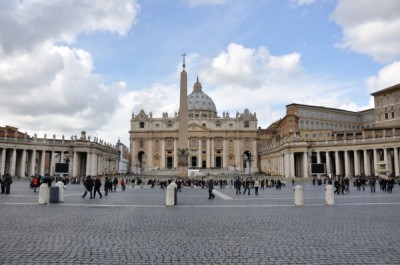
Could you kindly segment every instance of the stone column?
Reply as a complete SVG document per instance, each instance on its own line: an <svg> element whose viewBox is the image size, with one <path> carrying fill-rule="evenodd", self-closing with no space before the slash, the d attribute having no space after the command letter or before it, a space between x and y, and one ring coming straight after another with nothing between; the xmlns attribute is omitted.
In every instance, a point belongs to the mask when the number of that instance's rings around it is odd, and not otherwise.
<svg viewBox="0 0 400 265"><path fill-rule="evenodd" d="M317 163L321 163L321 160L320 151L316 151L317 161Z"/></svg>
<svg viewBox="0 0 400 265"><path fill-rule="evenodd" d="M92 152L91 158L92 156L92 170L91 168L92 174L91 172L92 176L97 176L98 172L97 171L97 154L93 153ZM116 163L118 164L118 159L116 159ZM118 170L118 168L115 169Z"/></svg>
<svg viewBox="0 0 400 265"><path fill-rule="evenodd" d="M64 159L64 151L61 151L60 154L60 163L64 163L65 162Z"/></svg>
<svg viewBox="0 0 400 265"><path fill-rule="evenodd" d="M23 149L22 152L22 156L20 164L20 175L21 177L25 177L26 173L26 149Z"/></svg>
<svg viewBox="0 0 400 265"><path fill-rule="evenodd" d="M177 151L178 153L177 148L177 141L175 137L174 139L174 168L177 168L178 166L178 160Z"/></svg>
<svg viewBox="0 0 400 265"><path fill-rule="evenodd" d="M224 138L222 138L223 143L223 147L222 158L223 159L222 164L222 168L226 168L227 166L227 148L226 139Z"/></svg>
<svg viewBox="0 0 400 265"><path fill-rule="evenodd" d="M309 175L309 171L308 156L308 152L306 151L307 152L303 152L303 177L307 178L309 177L308 173Z"/></svg>
<svg viewBox="0 0 400 265"><path fill-rule="evenodd" d="M4 148L1 149L0 165L0 174L2 177L5 173L6 153L6 149Z"/></svg>
<svg viewBox="0 0 400 265"><path fill-rule="evenodd" d="M235 150L235 162L236 168L240 168L242 156L241 155L241 151L240 153L241 149L240 140L239 138L236 139Z"/></svg>
<svg viewBox="0 0 400 265"><path fill-rule="evenodd" d="M399 151L397 147L395 147L394 150L394 158L395 172L395 176L400 176L399 160Z"/></svg>
<svg viewBox="0 0 400 265"><path fill-rule="evenodd" d="M378 170L378 151L377 149L373 149L373 153L374 167L374 172L375 176L378 176L379 174L377 170Z"/></svg>
<svg viewBox="0 0 400 265"><path fill-rule="evenodd" d="M49 174L52 176L54 176L55 166L54 156L55 154L54 149L52 152L51 150L50 161L50 170Z"/></svg>
<svg viewBox="0 0 400 265"><path fill-rule="evenodd" d="M211 147L210 138L207 138L207 156L206 167L209 168L211 167Z"/></svg>
<svg viewBox="0 0 400 265"><path fill-rule="evenodd" d="M284 154L285 165L284 176L285 177L290 177L290 166L291 166L290 162L290 158L288 153Z"/></svg>
<svg viewBox="0 0 400 265"><path fill-rule="evenodd" d="M214 140L216 139L212 138L211 139L211 167L215 167L215 144Z"/></svg>
<svg viewBox="0 0 400 265"><path fill-rule="evenodd" d="M91 172L92 164L92 160L91 153L87 152L86 159L86 170L85 175L87 176L92 174Z"/></svg>
<svg viewBox="0 0 400 265"><path fill-rule="evenodd" d="M360 162L358 150L354 150L354 169L356 177L358 175L360 175Z"/></svg>
<svg viewBox="0 0 400 265"><path fill-rule="evenodd" d="M289 156L290 162L290 172L289 177L293 177L294 179L295 175L295 167L294 158L294 154L292 151Z"/></svg>
<svg viewBox="0 0 400 265"><path fill-rule="evenodd" d="M32 150L32 153L30 167L30 175L36 175L35 169L36 165L36 150L34 150L36 149Z"/></svg>
<svg viewBox="0 0 400 265"><path fill-rule="evenodd" d="M369 155L367 150L365 148L364 150L364 172L366 176L367 174L367 176L371 174L370 165Z"/></svg>
<svg viewBox="0 0 400 265"><path fill-rule="evenodd" d="M326 153L326 168L327 172L326 172L328 176L332 173L331 165L330 154L328 150Z"/></svg>
<svg viewBox="0 0 400 265"><path fill-rule="evenodd" d="M153 165L152 161L153 159L153 139L147 139L146 144L147 142L147 152L146 163L145 165L148 169L152 169Z"/></svg>
<svg viewBox="0 0 400 265"><path fill-rule="evenodd" d="M257 148L257 144L255 140L253 140L251 141L252 149L252 155L254 158L254 162L253 160L251 164L252 170L251 172L258 171L258 167L257 169L258 163Z"/></svg>
<svg viewBox="0 0 400 265"><path fill-rule="evenodd" d="M16 174L16 149L14 149L12 150L11 163L9 175L10 174L13 176L17 175Z"/></svg>
<svg viewBox="0 0 400 265"><path fill-rule="evenodd" d="M136 173L137 171L136 165L137 161L136 141L135 139L131 139L131 145L130 143L131 151L130 149L131 155L130 160L131 158L130 167L131 167L130 170L132 173Z"/></svg>
<svg viewBox="0 0 400 265"><path fill-rule="evenodd" d="M164 138L162 139L161 140L161 160L160 164L161 163L160 167L161 169L165 169L166 168L165 157L165 138Z"/></svg>
<svg viewBox="0 0 400 265"><path fill-rule="evenodd" d="M198 162L197 165L200 169L202 166L202 140L201 137L198 141L198 160L197 158Z"/></svg>
<svg viewBox="0 0 400 265"><path fill-rule="evenodd" d="M45 173L45 152L47 151L43 150L41 151L40 160L40 175L44 175Z"/></svg>
<svg viewBox="0 0 400 265"><path fill-rule="evenodd" d="M345 176L349 176L350 174L350 168L349 155L347 150L344 150L344 156L345 166L345 170L344 174Z"/></svg>
<svg viewBox="0 0 400 265"><path fill-rule="evenodd" d="M335 151L335 167L336 175L338 175L342 173L340 169L341 168L340 166L339 151Z"/></svg>
<svg viewBox="0 0 400 265"><path fill-rule="evenodd" d="M76 152L73 153L72 166L72 175L73 177L77 177L78 175L78 153Z"/></svg>

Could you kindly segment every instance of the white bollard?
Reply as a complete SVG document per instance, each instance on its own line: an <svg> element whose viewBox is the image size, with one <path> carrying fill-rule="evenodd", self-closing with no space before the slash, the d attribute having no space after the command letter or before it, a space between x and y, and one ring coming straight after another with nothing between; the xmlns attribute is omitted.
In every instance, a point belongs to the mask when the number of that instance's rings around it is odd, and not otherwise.
<svg viewBox="0 0 400 265"><path fill-rule="evenodd" d="M38 203L41 204L45 204L49 203L49 188L47 183L42 183L39 188L39 196Z"/></svg>
<svg viewBox="0 0 400 265"><path fill-rule="evenodd" d="M171 182L167 187L166 192L166 206L172 206L176 205L176 200L175 195L177 187L177 184L175 182Z"/></svg>
<svg viewBox="0 0 400 265"><path fill-rule="evenodd" d="M334 205L334 190L332 185L327 185L325 188L325 205Z"/></svg>
<svg viewBox="0 0 400 265"><path fill-rule="evenodd" d="M296 206L302 206L303 204L303 189L301 185L296 185L294 191L294 202Z"/></svg>
<svg viewBox="0 0 400 265"><path fill-rule="evenodd" d="M63 182L62 181L58 181L55 186L59 187L59 202L64 202L64 189L66 189L66 188Z"/></svg>

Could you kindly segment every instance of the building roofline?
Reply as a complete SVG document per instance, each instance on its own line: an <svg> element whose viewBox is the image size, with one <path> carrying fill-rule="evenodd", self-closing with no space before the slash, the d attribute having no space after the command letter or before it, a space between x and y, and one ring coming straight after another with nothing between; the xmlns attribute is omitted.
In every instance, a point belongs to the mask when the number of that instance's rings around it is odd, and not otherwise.
<svg viewBox="0 0 400 265"><path fill-rule="evenodd" d="M358 114L369 111L374 110L374 108L372 108L364 110L356 111L352 111L341 109L328 107L312 105L302 104L296 103L293 103L286 105L286 107L294 105L300 106L313 108L317 108L326 110L330 110L342 112L354 114Z"/></svg>
<svg viewBox="0 0 400 265"><path fill-rule="evenodd" d="M388 92L396 89L400 89L400 83L398 84L396 84L394 85L372 93L370 94L373 96Z"/></svg>

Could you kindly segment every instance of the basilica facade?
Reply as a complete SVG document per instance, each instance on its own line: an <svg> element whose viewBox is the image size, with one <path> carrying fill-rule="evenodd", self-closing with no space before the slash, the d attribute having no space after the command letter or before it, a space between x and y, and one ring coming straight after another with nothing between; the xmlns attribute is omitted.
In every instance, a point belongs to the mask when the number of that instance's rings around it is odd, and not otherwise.
<svg viewBox="0 0 400 265"><path fill-rule="evenodd" d="M227 169L251 173L258 170L257 165L257 120L256 113L252 113L247 109L232 116L225 111L220 118L217 114L217 109L212 99L203 91L201 83L197 77L192 91L187 97L187 114L189 165L189 169ZM131 164L132 172L137 173L144 170L173 169L178 167L178 156L179 114L162 113L162 117L153 117L151 112L141 110L138 114L133 113L130 122L131 128L129 132L130 136Z"/></svg>

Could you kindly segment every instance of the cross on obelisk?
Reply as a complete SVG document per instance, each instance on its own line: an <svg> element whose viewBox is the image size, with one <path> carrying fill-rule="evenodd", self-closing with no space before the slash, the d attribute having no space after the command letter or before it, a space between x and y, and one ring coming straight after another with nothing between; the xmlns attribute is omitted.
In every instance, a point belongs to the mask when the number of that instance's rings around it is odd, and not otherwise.
<svg viewBox="0 0 400 265"><path fill-rule="evenodd" d="M185 70L185 59L186 55L184 52L183 57L183 69L181 73L180 80L180 96L179 119L179 123L178 146L178 159L179 177L184 178L188 178L188 155L189 157L188 148L188 117L187 94L187 74Z"/></svg>

